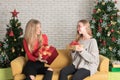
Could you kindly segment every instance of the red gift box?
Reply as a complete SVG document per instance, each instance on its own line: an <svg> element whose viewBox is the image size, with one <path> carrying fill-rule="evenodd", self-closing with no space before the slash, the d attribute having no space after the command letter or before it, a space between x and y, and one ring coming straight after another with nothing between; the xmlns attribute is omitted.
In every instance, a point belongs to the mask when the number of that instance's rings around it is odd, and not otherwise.
<svg viewBox="0 0 120 80"><path fill-rule="evenodd" d="M58 53L55 47L51 46L47 47L43 47L40 51L41 56L42 54L42 59L47 61L47 65L48 63L50 65L55 59L58 55Z"/></svg>
<svg viewBox="0 0 120 80"><path fill-rule="evenodd" d="M76 50L76 46L80 44L76 41L72 41L67 47L67 49L72 50Z"/></svg>
<svg viewBox="0 0 120 80"><path fill-rule="evenodd" d="M76 41L72 41L70 44L70 46L77 45L78 45L80 44Z"/></svg>

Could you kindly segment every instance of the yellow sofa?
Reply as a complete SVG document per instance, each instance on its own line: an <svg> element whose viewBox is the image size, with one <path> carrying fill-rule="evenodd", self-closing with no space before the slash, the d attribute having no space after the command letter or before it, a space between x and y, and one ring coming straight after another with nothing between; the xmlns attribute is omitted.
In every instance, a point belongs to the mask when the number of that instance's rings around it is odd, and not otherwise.
<svg viewBox="0 0 120 80"><path fill-rule="evenodd" d="M71 62L71 58L68 50L57 50L59 54L58 56L51 65L45 65L50 67L53 68L54 72L53 75L52 80L58 80L60 70L64 67L70 64ZM108 80L108 73L109 63L109 59L101 55L100 56L100 62L99 67L97 73L84 79L85 80ZM19 57L15 59L11 62L12 75L13 73L14 80L23 80L25 77L24 73L23 75L22 72L23 66L25 65L26 61L27 60L23 57ZM35 80L42 80L43 76L44 75L37 75ZM69 80L70 80L71 76L71 75L68 76Z"/></svg>

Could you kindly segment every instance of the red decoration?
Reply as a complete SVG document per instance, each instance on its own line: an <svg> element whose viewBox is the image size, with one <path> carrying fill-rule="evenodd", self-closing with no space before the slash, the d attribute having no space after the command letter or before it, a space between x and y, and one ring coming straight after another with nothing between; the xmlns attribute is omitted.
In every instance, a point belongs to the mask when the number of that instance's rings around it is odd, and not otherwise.
<svg viewBox="0 0 120 80"><path fill-rule="evenodd" d="M98 32L102 32L102 29L99 25L98 28Z"/></svg>
<svg viewBox="0 0 120 80"><path fill-rule="evenodd" d="M117 40L115 39L117 38L113 37L110 39L114 42Z"/></svg>
<svg viewBox="0 0 120 80"><path fill-rule="evenodd" d="M12 11L14 12L10 12L12 13L12 17L17 17L17 14L20 13L15 11L17 10Z"/></svg>
<svg viewBox="0 0 120 80"><path fill-rule="evenodd" d="M99 22L102 23L103 21L104 20L100 19Z"/></svg>
<svg viewBox="0 0 120 80"><path fill-rule="evenodd" d="M11 30L9 34L9 36L12 36L10 37L14 36L14 34L12 30Z"/></svg>
<svg viewBox="0 0 120 80"><path fill-rule="evenodd" d="M106 46L106 42L105 39L102 43L103 46Z"/></svg>
<svg viewBox="0 0 120 80"><path fill-rule="evenodd" d="M113 16L109 17L112 19L113 19Z"/></svg>
<svg viewBox="0 0 120 80"><path fill-rule="evenodd" d="M114 29L111 29L112 34L114 31Z"/></svg>
<svg viewBox="0 0 120 80"><path fill-rule="evenodd" d="M108 27L109 27L113 24L109 24Z"/></svg>
<svg viewBox="0 0 120 80"><path fill-rule="evenodd" d="M96 13L96 9L93 9L93 13Z"/></svg>
<svg viewBox="0 0 120 80"><path fill-rule="evenodd" d="M1 42L0 44L0 48L2 46Z"/></svg>

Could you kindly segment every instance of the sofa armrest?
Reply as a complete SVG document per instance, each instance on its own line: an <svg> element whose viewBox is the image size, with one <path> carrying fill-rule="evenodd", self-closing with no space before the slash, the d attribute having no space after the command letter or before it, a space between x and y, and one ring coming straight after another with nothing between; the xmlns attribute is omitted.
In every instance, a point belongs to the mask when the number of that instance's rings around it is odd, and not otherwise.
<svg viewBox="0 0 120 80"><path fill-rule="evenodd" d="M100 56L100 62L99 66L98 71L103 72L108 72L109 70L109 59L108 58L101 55Z"/></svg>
<svg viewBox="0 0 120 80"><path fill-rule="evenodd" d="M15 58L17 59L12 60L10 64L11 64L11 67L13 76L18 75L16 74L21 74L26 61L25 58L26 57L21 56L19 57Z"/></svg>

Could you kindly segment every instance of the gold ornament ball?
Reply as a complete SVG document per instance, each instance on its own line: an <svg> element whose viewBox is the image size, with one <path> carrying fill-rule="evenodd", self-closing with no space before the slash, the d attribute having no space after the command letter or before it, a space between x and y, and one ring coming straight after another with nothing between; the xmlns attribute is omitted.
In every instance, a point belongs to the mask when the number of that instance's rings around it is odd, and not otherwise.
<svg viewBox="0 0 120 80"><path fill-rule="evenodd" d="M99 9L98 8L97 13L101 12L101 9Z"/></svg>
<svg viewBox="0 0 120 80"><path fill-rule="evenodd" d="M102 2L102 5L105 5L105 2Z"/></svg>
<svg viewBox="0 0 120 80"><path fill-rule="evenodd" d="M22 47L21 51L24 52L24 49Z"/></svg>
<svg viewBox="0 0 120 80"><path fill-rule="evenodd" d="M105 27L105 30L108 30L109 27Z"/></svg>
<svg viewBox="0 0 120 80"><path fill-rule="evenodd" d="M16 41L16 39L13 40Z"/></svg>
<svg viewBox="0 0 120 80"><path fill-rule="evenodd" d="M112 47L110 45L109 50L112 51Z"/></svg>
<svg viewBox="0 0 120 80"><path fill-rule="evenodd" d="M16 52L15 51L14 47L12 47L12 53Z"/></svg>
<svg viewBox="0 0 120 80"><path fill-rule="evenodd" d="M111 32L109 31L107 34L107 36L110 36Z"/></svg>

